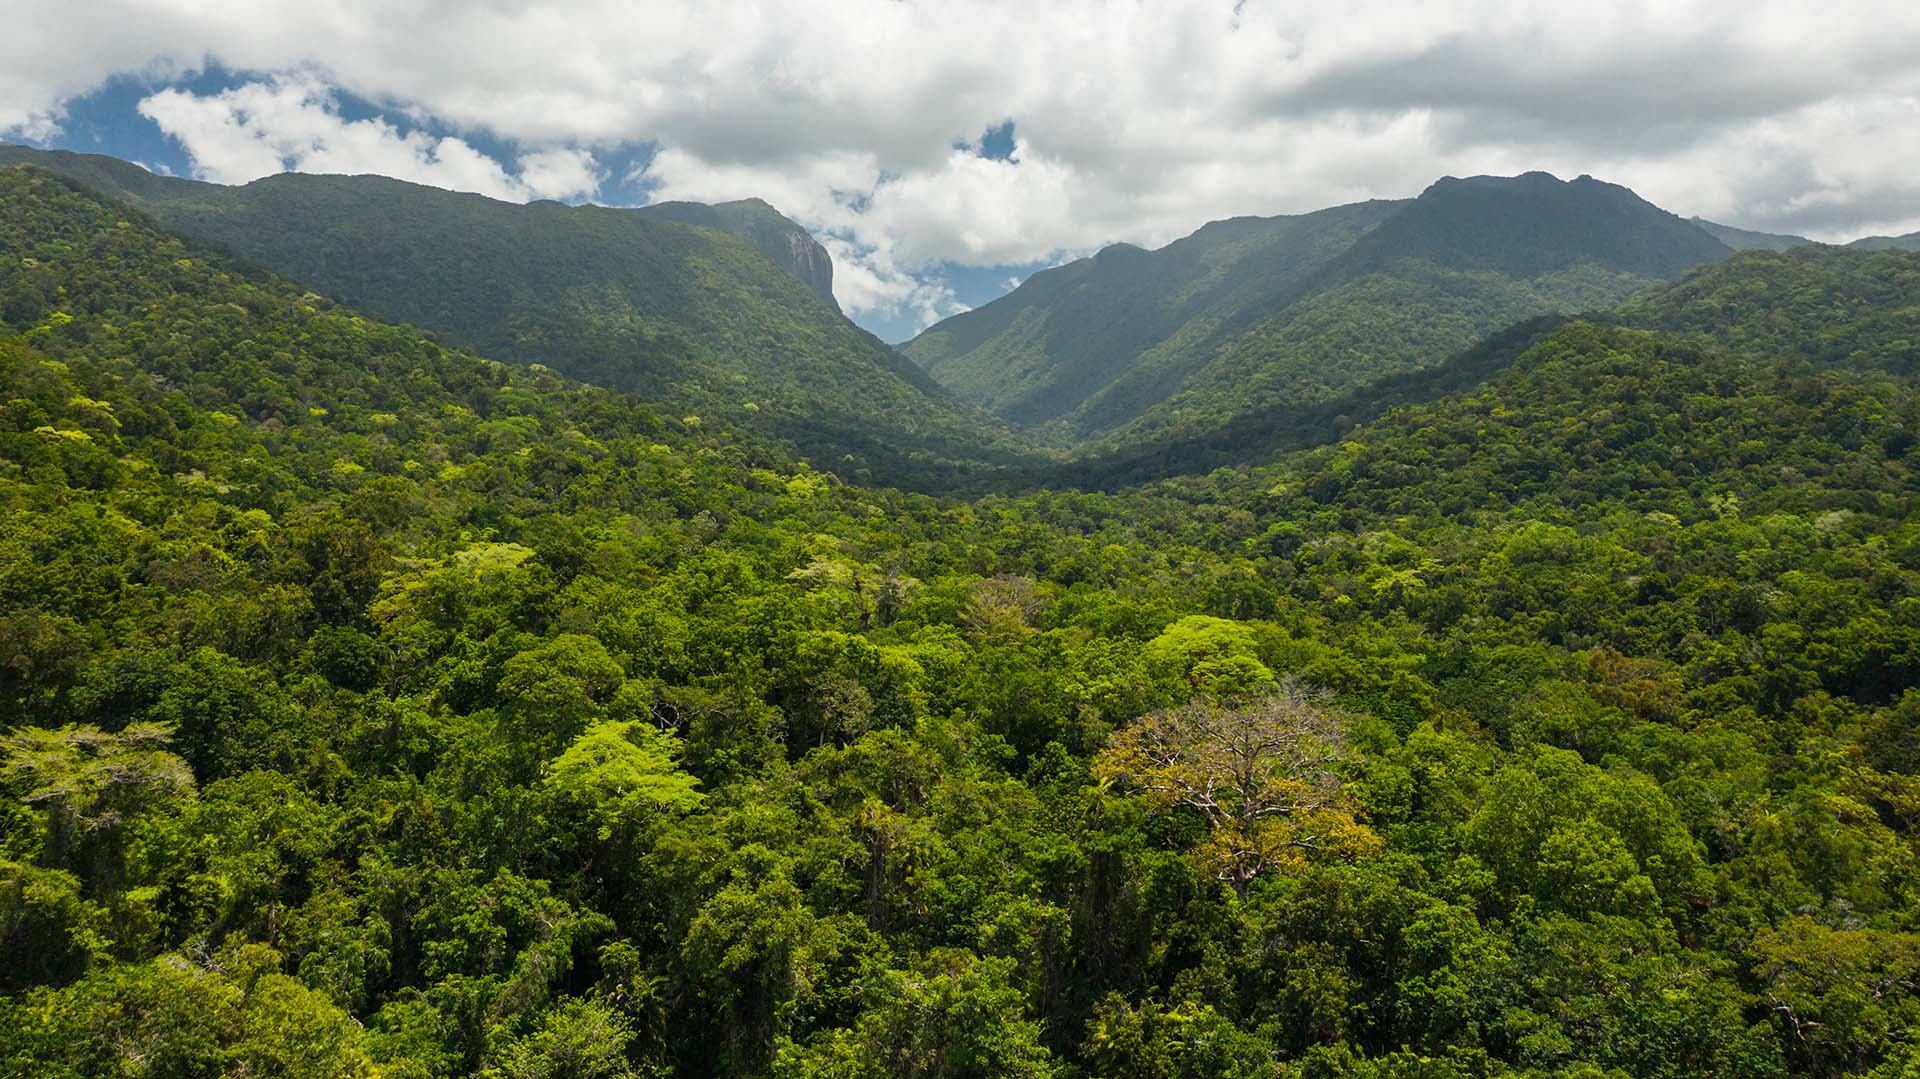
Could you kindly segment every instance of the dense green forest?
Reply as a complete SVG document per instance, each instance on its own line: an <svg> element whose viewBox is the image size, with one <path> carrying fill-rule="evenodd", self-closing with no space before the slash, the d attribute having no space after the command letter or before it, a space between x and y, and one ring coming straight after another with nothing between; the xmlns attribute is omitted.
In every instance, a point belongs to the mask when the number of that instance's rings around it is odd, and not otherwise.
<svg viewBox="0 0 1920 1079"><path fill-rule="evenodd" d="M1920 1058L1920 396L1909 381L1920 255L1750 253L1642 299L1621 326L1558 319L1522 327L1319 449L1110 494L1040 489L957 500L854 485L766 440L533 368L478 359L232 261L48 172L0 170L0 955L0 1074L41 1077L353 1076L1236 1079L1916 1075Z"/></svg>

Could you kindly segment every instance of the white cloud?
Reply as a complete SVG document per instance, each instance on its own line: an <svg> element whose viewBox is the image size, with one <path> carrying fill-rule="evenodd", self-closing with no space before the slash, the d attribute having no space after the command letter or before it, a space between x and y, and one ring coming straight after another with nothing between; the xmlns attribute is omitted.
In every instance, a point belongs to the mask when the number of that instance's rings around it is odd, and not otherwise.
<svg viewBox="0 0 1920 1079"><path fill-rule="evenodd" d="M563 199L591 196L598 191L605 175L590 152L576 148L556 148L522 155L517 159L520 168L519 183L534 198Z"/></svg>
<svg viewBox="0 0 1920 1079"><path fill-rule="evenodd" d="M177 89L162 90L141 100L138 110L183 145L199 177L233 185L289 170L316 173L371 173L520 202L532 199L585 197L597 192L603 174L586 150L554 148L521 155L519 175L510 175L499 163L458 137L436 137L420 130L402 131L382 118L348 120L340 115L329 88L311 78L296 76L245 84L216 94L198 95Z"/></svg>
<svg viewBox="0 0 1920 1079"><path fill-rule="evenodd" d="M897 266L887 250L862 246L828 233L821 239L835 263L835 298L849 315L856 317L871 315L890 320L905 319L919 329L969 308L957 300L954 290L937 280L915 275Z"/></svg>
<svg viewBox="0 0 1920 1079"><path fill-rule="evenodd" d="M1618 180L1676 212L1829 238L1919 228L1920 5L1820 0L1652 0L1548 5L1507 0L1381 0L1360 6L1268 0L828 0L774 5L750 0L511 0L451 5L432 0L345 0L294 6L262 0L0 0L11 40L0 73L0 130L40 133L59 121L61 103L117 72L173 73L216 62L234 70L282 74L246 100L159 95L158 106L210 175L251 173L268 165L370 168L517 198L589 190L593 152L644 140L664 147L646 175L664 196L711 200L758 194L836 242L843 304L940 311L942 300L916 280L939 262L1020 266L1121 241L1161 244L1219 216L1303 211L1354 199L1411 195L1440 175L1539 169ZM534 149L512 174L459 139L436 140L345 122L327 106L324 87ZM1013 119L1019 163L991 161L952 148Z"/></svg>
<svg viewBox="0 0 1920 1079"><path fill-rule="evenodd" d="M818 235L834 262L834 293L843 310L855 317L870 315L889 320L905 318L920 328L965 309L948 286L920 274L928 262L904 260L899 235L875 200L898 185L881 171L875 155L863 153L813 155L797 168L779 169L743 164L714 164L681 150L669 148L659 151L638 178L650 185L652 198L659 201L683 199L714 202L753 197L763 198Z"/></svg>

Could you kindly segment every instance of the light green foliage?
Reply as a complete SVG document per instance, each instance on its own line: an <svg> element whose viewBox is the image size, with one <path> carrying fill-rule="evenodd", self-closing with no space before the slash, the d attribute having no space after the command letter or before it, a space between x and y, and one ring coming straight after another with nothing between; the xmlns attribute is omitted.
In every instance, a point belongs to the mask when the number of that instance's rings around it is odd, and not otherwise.
<svg viewBox="0 0 1920 1079"><path fill-rule="evenodd" d="M1202 615L1190 615L1173 623L1144 647L1147 660L1166 678L1186 689L1197 689L1218 698L1246 696L1278 685L1273 671L1258 658L1259 651L1253 628L1233 621Z"/></svg>
<svg viewBox="0 0 1920 1079"><path fill-rule="evenodd" d="M51 866L84 871L95 895L111 896L123 885L125 836L129 824L145 814L166 812L193 793L193 777L185 762L167 750L173 738L170 727L142 722L111 734L89 725L71 725L57 730L29 727L16 729L4 737L4 778L23 802L42 808L46 821L41 855Z"/></svg>
<svg viewBox="0 0 1920 1079"><path fill-rule="evenodd" d="M599 822L601 838L607 838L614 828L635 822L649 812L693 810L702 803L697 779L679 770L676 763L680 748L678 740L646 723L637 721L606 721L592 725L549 764L545 782L561 797L586 803L590 815Z"/></svg>

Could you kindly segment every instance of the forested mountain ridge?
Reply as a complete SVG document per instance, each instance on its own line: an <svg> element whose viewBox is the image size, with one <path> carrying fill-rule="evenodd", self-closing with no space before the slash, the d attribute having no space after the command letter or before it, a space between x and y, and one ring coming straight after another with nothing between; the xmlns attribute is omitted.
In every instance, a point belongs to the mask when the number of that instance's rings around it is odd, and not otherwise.
<svg viewBox="0 0 1920 1079"><path fill-rule="evenodd" d="M1405 258L1458 270L1489 271L1527 280L1584 266L1647 278L1666 279L1702 262L1724 257L1730 249L1692 224L1645 201L1628 189L1583 175L1567 182L1540 171L1510 177L1441 178L1339 257L1339 276L1354 276Z"/></svg>
<svg viewBox="0 0 1920 1079"><path fill-rule="evenodd" d="M1735 251L1753 250L1757 249L1779 251L1812 244L1811 240L1797 235L1768 233L1719 224L1694 216L1692 222Z"/></svg>
<svg viewBox="0 0 1920 1079"><path fill-rule="evenodd" d="M606 390L461 353L225 259L47 174L0 170L0 955L0 1073L73 1079L285 1076L1254 1079L1901 1078L1920 1065L1920 450L1920 396L1896 367L1733 353L1707 324L1721 288L1675 286L1683 331L1539 325L1517 357L1462 371L1467 386L1396 409L1316 451L1113 495L1055 492L958 502L855 487ZM1834 356L1891 356L1905 305L1870 255L1740 261L1790 296L1883 296L1819 327L1820 302L1801 304L1770 339ZM1731 305L1740 325L1767 326L1765 307ZM1226 762L1243 780L1197 791Z"/></svg>
<svg viewBox="0 0 1920 1079"><path fill-rule="evenodd" d="M1823 367L1886 371L1909 377L1920 375L1920 255L1899 250L1816 245L1780 252L1750 251L1638 294L1606 317L1628 325L1704 335L1742 353L1798 358Z"/></svg>
<svg viewBox="0 0 1920 1079"><path fill-rule="evenodd" d="M903 352L957 392L1020 424L1041 424L1065 418L1134 370L1152 370L1154 379L1181 380L1223 342L1299 294L1315 270L1397 209L1398 203L1377 200L1294 217L1240 218L1212 223L1189 236L1150 253L1129 245L1112 246L1094 257L1036 273L1006 297L939 323L902 347Z"/></svg>
<svg viewBox="0 0 1920 1079"><path fill-rule="evenodd" d="M832 292L832 261L826 249L805 230L762 199L753 198L717 204L674 201L631 208L637 215L718 229L740 237L805 284L825 302L839 310ZM207 197L204 184L182 178L158 175L138 165L109 156L41 149L0 142L0 165L23 164L45 168L77 180L101 192L141 204L151 201L158 205Z"/></svg>
<svg viewBox="0 0 1920 1079"><path fill-rule="evenodd" d="M1514 177L1477 177L1439 181L1323 268L1314 292L1231 341L1163 400L1107 437L1104 444L1120 448L1172 438L1205 438L1252 413L1320 405L1383 378L1435 364L1517 321L1557 313L1603 310L1664 277L1732 252L1700 229L1644 201L1625 188L1584 177L1564 182L1542 172Z"/></svg>
<svg viewBox="0 0 1920 1079"><path fill-rule="evenodd" d="M1813 245L1817 242L1794 234L1774 234L1741 229L1694 218L1695 223L1735 250L1760 249L1782 251ZM1896 236L1877 235L1858 238L1840 246L1860 250L1920 250L1920 232Z"/></svg>
<svg viewBox="0 0 1920 1079"><path fill-rule="evenodd" d="M1889 249L1915 251L1920 249L1920 231L1899 236L1875 236L1862 238L1851 242L1848 246L1872 250L1884 250Z"/></svg>
<svg viewBox="0 0 1920 1079"><path fill-rule="evenodd" d="M1411 201L1367 203L1300 217L1217 223L1158 252L1107 253L1048 273L1107 282L1095 267L1101 260L1135 268L1140 282L1129 291L1101 290L1092 305L1060 302L1051 282L1030 281L1006 297L931 328L902 350L956 391L1019 423L1058 417L1069 441L1089 441L1104 452L1169 440L1204 439L1254 413L1311 406L1395 373L1438 362L1495 330L1530 317L1608 308L1640 288L1732 251L1700 227L1648 204L1625 188L1584 177L1564 182L1542 172L1512 177L1445 178ZM1208 263L1173 256L1229 225L1242 232L1265 227L1271 239L1218 268L1228 276L1274 277L1276 288L1235 290L1229 319L1189 310L1164 298L1185 296ZM1048 405L1037 411L1019 395L1035 384L1046 388ZM1098 371L1097 382L1065 375L1083 370ZM1348 227L1307 229L1314 222L1343 223Z"/></svg>
<svg viewBox="0 0 1920 1079"><path fill-rule="evenodd" d="M668 409L725 421L780 439L841 472L899 482L928 481L948 470L1013 459L1015 445L1002 425L956 399L743 240L703 224L728 219L781 245L798 229L760 202L701 209L682 203L654 212L542 203L521 206L382 178L281 174L235 188L155 176L113 159L0 146L0 161L34 162L129 198L171 230L209 242L382 318L414 324L493 357L520 363L539 362L584 380L640 394Z"/></svg>
<svg viewBox="0 0 1920 1079"><path fill-rule="evenodd" d="M1879 370L1910 377L1920 369L1920 259L1903 252L1809 245L1780 252L1757 248L1699 266L1667 284L1650 287L1618 307L1585 314L1590 321L1708 337L1741 353L1802 361L1822 367ZM1286 402L1244 413L1229 422L1198 433L1177 432L1069 460L1010 470L983 482L1007 490L1037 484L1105 489L1271 459L1280 452L1327 445L1394 408L1426 403L1494 381L1512 362L1568 321L1570 316L1541 316L1503 329L1438 362L1362 384L1332 398L1301 404Z"/></svg>

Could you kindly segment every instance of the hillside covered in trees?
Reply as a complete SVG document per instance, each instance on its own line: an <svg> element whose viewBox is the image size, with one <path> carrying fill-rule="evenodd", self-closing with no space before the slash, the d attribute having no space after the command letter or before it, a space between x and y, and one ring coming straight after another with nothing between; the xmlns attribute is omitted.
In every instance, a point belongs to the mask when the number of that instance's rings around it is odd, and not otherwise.
<svg viewBox="0 0 1920 1079"><path fill-rule="evenodd" d="M902 350L953 390L1020 424L1050 424L1053 438L1124 454L1158 442L1214 438L1264 410L1312 408L1387 376L1426 367L1521 319L1609 308L1645 286L1732 253L1732 248L1699 226L1649 204L1625 188L1583 176L1568 182L1538 171L1514 177L1444 178L1412 200L1377 200L1295 217L1243 218L1214 223L1155 252L1122 245L1030 278L1006 297L934 325Z"/></svg>
<svg viewBox="0 0 1920 1079"><path fill-rule="evenodd" d="M468 354L168 233L138 211L36 169L0 170L0 1003L0 1074L60 1077L1082 1077L1086 1079L1911 1076L1920 1062L1920 396L1911 380L1917 255L1754 251L1641 297L1612 324L1554 320L1520 328L1317 449L1110 494L1040 489L957 500L856 485L768 440L555 374Z"/></svg>
<svg viewBox="0 0 1920 1079"><path fill-rule="evenodd" d="M831 264L824 249L800 228L757 199L713 207L681 202L630 210L543 202L522 206L381 177L281 174L238 187L163 177L117 159L0 144L0 162L47 168L134 203L171 230L230 252L385 320L416 325L447 341L508 362L543 364L580 380L642 395L664 410L748 429L848 475L894 483L929 482L1023 457L1005 426L950 395L911 363L842 316L831 300Z"/></svg>
<svg viewBox="0 0 1920 1079"><path fill-rule="evenodd" d="M1908 255L1853 246L1813 247L1781 253L1761 249L1699 266L1670 283L1645 289L1617 307L1587 315L1589 321L1703 338L1744 353L1797 359L1819 367L1879 370L1911 378L1920 365L1920 265ZM1225 423L1201 432L1177 432L1064 461L1039 463L1008 471L991 481L1003 489L1039 484L1107 489L1270 459L1278 453L1339 442L1356 428L1397 408L1430 402L1489 381L1572 318L1549 314L1514 323L1435 363L1380 377L1325 400L1254 405Z"/></svg>

